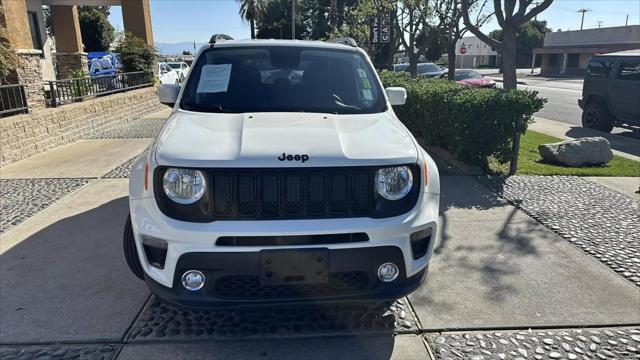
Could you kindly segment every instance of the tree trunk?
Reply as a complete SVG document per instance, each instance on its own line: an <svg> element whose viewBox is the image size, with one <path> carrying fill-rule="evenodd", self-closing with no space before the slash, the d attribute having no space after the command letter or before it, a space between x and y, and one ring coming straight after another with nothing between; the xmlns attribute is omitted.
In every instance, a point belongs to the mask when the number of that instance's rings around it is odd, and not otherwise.
<svg viewBox="0 0 640 360"><path fill-rule="evenodd" d="M417 67L418 57L414 54L409 53L409 65L408 70L410 74L413 79L417 78Z"/></svg>
<svg viewBox="0 0 640 360"><path fill-rule="evenodd" d="M330 11L329 15L330 25L331 32L335 32L336 28L337 18L337 0L330 0Z"/></svg>
<svg viewBox="0 0 640 360"><path fill-rule="evenodd" d="M252 18L250 21L251 35L251 39L256 39L255 28L255 22Z"/></svg>
<svg viewBox="0 0 640 360"><path fill-rule="evenodd" d="M517 79L516 68L517 64L516 41L516 33L517 29L507 28L503 28L503 35L502 58L503 80L503 89L517 89Z"/></svg>
<svg viewBox="0 0 640 360"><path fill-rule="evenodd" d="M447 48L448 69L448 73L447 76L448 80L454 80L454 77L456 65L456 42L454 41L448 43Z"/></svg>

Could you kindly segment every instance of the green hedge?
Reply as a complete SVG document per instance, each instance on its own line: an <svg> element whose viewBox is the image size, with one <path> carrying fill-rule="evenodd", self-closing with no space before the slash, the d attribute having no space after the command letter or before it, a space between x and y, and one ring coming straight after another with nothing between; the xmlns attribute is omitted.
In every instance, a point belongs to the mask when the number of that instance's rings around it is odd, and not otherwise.
<svg viewBox="0 0 640 360"><path fill-rule="evenodd" d="M394 107L396 114L415 136L428 145L436 145L447 149L455 156L462 161L488 169L488 158L492 157L503 163L510 160L512 143L518 118L523 120L524 128L519 132L523 133L532 119L532 115L543 107L546 100L538 97L536 91L468 88L448 80L434 79L411 79L408 74L384 71L379 75L385 87L398 86L406 88L408 97L405 105Z"/></svg>

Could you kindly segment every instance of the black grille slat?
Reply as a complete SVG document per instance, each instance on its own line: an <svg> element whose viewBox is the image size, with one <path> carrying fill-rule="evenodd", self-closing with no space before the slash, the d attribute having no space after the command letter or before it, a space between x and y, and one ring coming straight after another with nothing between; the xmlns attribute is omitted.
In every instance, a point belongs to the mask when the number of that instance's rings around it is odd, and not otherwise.
<svg viewBox="0 0 640 360"><path fill-rule="evenodd" d="M247 216L256 215L257 205L256 182L255 176L251 174L240 174L237 178L237 189L236 193L237 197L237 210L239 215Z"/></svg>
<svg viewBox="0 0 640 360"><path fill-rule="evenodd" d="M307 182L308 182L307 193L307 213L311 215L321 215L325 213L326 209L326 183L325 174L321 172L313 172L308 175Z"/></svg>
<svg viewBox="0 0 640 360"><path fill-rule="evenodd" d="M232 176L228 174L214 174L213 179L213 196L214 214L221 216L230 216L233 212L233 180Z"/></svg>
<svg viewBox="0 0 640 360"><path fill-rule="evenodd" d="M369 241L369 236L365 233L342 233L340 234L301 235L265 236L226 236L218 238L216 242L216 246L284 246L307 245L336 244Z"/></svg>
<svg viewBox="0 0 640 360"><path fill-rule="evenodd" d="M369 282L368 276L366 272L358 271L352 271L348 272L331 273L327 282L318 284L307 284L266 286L261 284L259 277L247 276L228 276L222 277L215 282L214 290L216 295L222 298L294 298L310 296L325 296L351 294L367 289Z"/></svg>
<svg viewBox="0 0 640 360"><path fill-rule="evenodd" d="M261 186L260 190L261 196L261 208L263 216L277 216L280 211L280 188L278 175L273 173L268 173L261 176Z"/></svg>
<svg viewBox="0 0 640 360"><path fill-rule="evenodd" d="M358 171L353 174L351 185L351 205L353 213L360 214L365 214L369 210L370 206L370 201L373 189L371 189L368 185L370 182L370 176L368 172L364 171Z"/></svg>
<svg viewBox="0 0 640 360"><path fill-rule="evenodd" d="M345 214L347 211L347 207L349 203L348 194L348 179L346 171L335 171L330 173L330 187L329 191L330 197L330 209L333 214Z"/></svg>
<svg viewBox="0 0 640 360"><path fill-rule="evenodd" d="M288 173L284 175L284 208L285 214L290 215L299 215L302 213L303 205L303 186L302 175L298 173Z"/></svg>

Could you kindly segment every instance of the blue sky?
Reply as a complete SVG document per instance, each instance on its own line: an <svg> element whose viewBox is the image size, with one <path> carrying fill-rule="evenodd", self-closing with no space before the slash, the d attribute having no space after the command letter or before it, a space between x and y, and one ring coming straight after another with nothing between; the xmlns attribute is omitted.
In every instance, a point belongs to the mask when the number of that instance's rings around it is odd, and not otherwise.
<svg viewBox="0 0 640 360"><path fill-rule="evenodd" d="M228 34L235 38L249 38L249 26L239 18L237 0L150 0L153 29L155 42L170 43L195 41L201 43L207 42L211 34L219 32ZM625 24L626 15L629 14L629 24L640 25L640 1L636 0L556 0L547 11L538 16L538 20L548 20L548 26L555 30L559 28L566 30L576 30L580 28L581 15L576 11L583 8L592 10L585 15L584 28L598 28L598 21L602 21L602 27L621 26ZM119 30L123 29L121 12L119 7L113 6L111 10L110 22ZM497 23L493 21L485 25L483 30L490 31L497 27Z"/></svg>

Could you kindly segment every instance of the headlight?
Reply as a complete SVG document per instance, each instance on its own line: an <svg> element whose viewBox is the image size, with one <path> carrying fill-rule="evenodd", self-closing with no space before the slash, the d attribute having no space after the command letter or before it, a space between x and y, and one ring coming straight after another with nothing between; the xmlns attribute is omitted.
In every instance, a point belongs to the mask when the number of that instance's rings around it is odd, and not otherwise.
<svg viewBox="0 0 640 360"><path fill-rule="evenodd" d="M379 194L386 199L391 200L398 200L406 196L410 191L412 187L412 182L413 182L411 170L405 166L397 166L399 167L394 167L379 169L376 173L376 189Z"/></svg>
<svg viewBox="0 0 640 360"><path fill-rule="evenodd" d="M190 204L199 200L204 194L206 187L206 183L205 178L202 172L198 170L175 168L167 168L163 177L163 188L166 195L173 201L180 204Z"/></svg>

